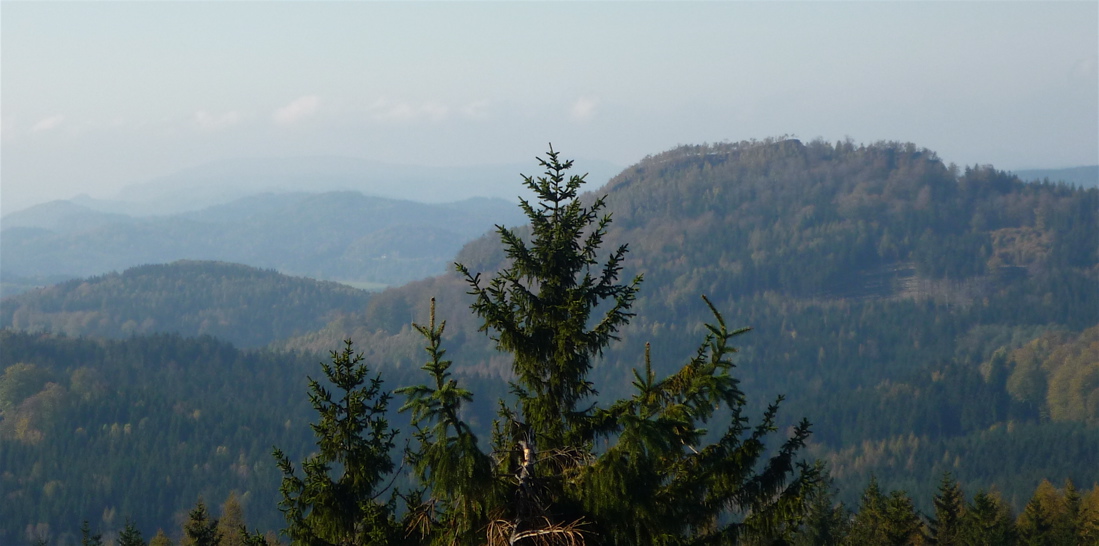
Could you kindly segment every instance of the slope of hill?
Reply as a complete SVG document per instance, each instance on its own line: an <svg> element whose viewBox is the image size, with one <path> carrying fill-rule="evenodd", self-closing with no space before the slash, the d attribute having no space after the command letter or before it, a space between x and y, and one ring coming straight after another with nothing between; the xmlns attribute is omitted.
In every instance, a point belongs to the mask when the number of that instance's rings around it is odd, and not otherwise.
<svg viewBox="0 0 1099 546"><path fill-rule="evenodd" d="M370 299L370 293L332 282L286 276L272 271L219 262L180 261L169 264L141 266L98 277L61 283L0 301L0 327L28 331L44 331L79 336L118 338L155 332L173 332L188 336L213 335L245 347L263 346L274 341L315 329L343 314L361 311Z"/></svg>
<svg viewBox="0 0 1099 546"><path fill-rule="evenodd" d="M816 423L814 440L822 457L845 452L864 464L839 476L848 501L857 494L868 471L878 471L884 487L905 486L922 501L930 498L942 470L951 469L969 488L996 486L1006 494L1027 495L1036 487L1017 474L955 449L1006 422L1030 423L1004 446L1055 445L1070 434L1049 419L1046 400L1020 400L992 375L978 373L999 348L1013 349L1050 330L1076 333L1099 323L1099 191L1054 184L1028 184L1009 174L985 167L954 171L927 150L909 144L881 143L869 146L788 140L683 147L645 159L613 179L603 190L614 219L604 247L631 244L623 275L645 275L634 320L591 377L610 396L629 389L630 369L639 366L646 341L651 343L655 370L666 373L690 357L683 340L695 339L708 314L698 295L709 295L731 325L751 325L755 332L742 338L739 373L745 389L761 407L781 392L789 396L783 415L792 420L805 415ZM448 353L465 372L501 376L507 368L468 312L464 284L453 274L378 293L359 319L345 318L283 346L318 349L350 335L365 347L379 346L379 357L396 363L416 360L391 348L415 346L406 323L427 313L428 297L435 296L452 338ZM1094 450L1052 452L1044 461L1048 479L1092 483L1099 473L1080 459ZM483 237L465 246L457 259L474 271L494 271L504 258L494 237ZM903 459L871 456L875 442L895 443L911 436L926 442L922 465L906 465ZM1099 446L1099 431L1086 425L1083 432L1072 426L1071 440ZM944 375L973 389L935 389ZM999 405L976 404L978 391ZM1005 362L1009 376L1016 364Z"/></svg>
<svg viewBox="0 0 1099 546"><path fill-rule="evenodd" d="M320 194L263 194L192 212L163 217L138 218L99 212L72 203L56 202L5 217L2 236L3 274L5 278L97 275L146 263L164 263L182 259L217 260L275 269L283 273L332 280L396 284L441 273L460 245L492 228L493 223L518 223L521 217L513 204L501 199L476 198L454 203L433 205L369 197L352 191Z"/></svg>
<svg viewBox="0 0 1099 546"><path fill-rule="evenodd" d="M242 500L249 525L276 530L282 525L276 501L281 476L270 453L275 444L298 458L312 450L311 411L305 392L307 375L317 376L316 358L292 353L244 352L213 338L186 339L176 335L135 336L124 340L107 340L0 331L0 441L0 486L5 500L0 505L0 544L28 544L27 529L40 529L52 544L80 544L79 528L83 520L109 537L131 520L149 537L159 527L176 537L187 512L200 497L214 508L234 490Z"/></svg>

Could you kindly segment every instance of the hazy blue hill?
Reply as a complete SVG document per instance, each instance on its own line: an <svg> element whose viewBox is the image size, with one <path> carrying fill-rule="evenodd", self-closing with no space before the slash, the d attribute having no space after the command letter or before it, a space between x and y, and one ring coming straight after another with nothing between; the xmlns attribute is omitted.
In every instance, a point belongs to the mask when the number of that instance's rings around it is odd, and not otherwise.
<svg viewBox="0 0 1099 546"><path fill-rule="evenodd" d="M134 215L164 215L196 210L260 193L355 191L371 196L428 203L444 203L465 200L471 195L516 201L517 196L529 194L513 182L519 172L528 172L530 164L502 164L447 167L389 164L348 157L323 157L236 158L217 161L128 186L122 189L113 201L86 201L89 206L113 212L127 212ZM601 184L622 169L618 166L599 161L589 163L592 180Z"/></svg>
<svg viewBox="0 0 1099 546"><path fill-rule="evenodd" d="M1039 181L1048 180L1052 182L1064 182L1076 185L1083 188L1099 188L1099 165L1057 169L1044 169L1022 170L1013 172L1020 178L1027 181Z"/></svg>
<svg viewBox="0 0 1099 546"><path fill-rule="evenodd" d="M339 284L283 275L273 271L220 262L180 261L169 264L141 266L102 276L66 282L8 298L0 302L0 327L26 331L43 331L78 336L120 338L157 332L172 332L188 336L212 335L245 347L255 347L318 328L340 315L363 310L370 298L369 293Z"/></svg>
<svg viewBox="0 0 1099 546"><path fill-rule="evenodd" d="M447 204L428 204L366 196L355 191L320 193L265 193L200 210L170 216L137 218L101 213L70 203L58 202L44 208L51 212L34 221L34 210L4 218L13 226L2 231L3 275L28 278L61 275L75 277L101 274L147 263L163 263L184 259L228 261L321 279L396 284L441 273L463 243L491 229L495 222L516 223L521 217L514 205L501 199L476 199Z"/></svg>
<svg viewBox="0 0 1099 546"><path fill-rule="evenodd" d="M34 206L27 209L6 215L0 221L0 230L6 231L17 228L40 228L51 232L64 233L87 230L110 224L133 222L133 219L125 215L98 211L71 201L58 200Z"/></svg>

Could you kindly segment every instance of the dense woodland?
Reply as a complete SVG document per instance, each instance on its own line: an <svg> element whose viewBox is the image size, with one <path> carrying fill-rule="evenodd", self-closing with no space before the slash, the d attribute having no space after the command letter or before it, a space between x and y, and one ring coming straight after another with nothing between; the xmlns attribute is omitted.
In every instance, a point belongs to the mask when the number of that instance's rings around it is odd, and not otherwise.
<svg viewBox="0 0 1099 546"><path fill-rule="evenodd" d="M169 264L134 267L124 271L86 279L69 281L5 299L0 304L0 327L32 332L40 331L76 335L115 338L158 332L171 332L189 336L211 335L229 341L240 347L261 347L284 338L317 329L340 315L362 310L370 298L370 293L340 284L284 275L274 271L221 262L180 261Z"/></svg>
<svg viewBox="0 0 1099 546"><path fill-rule="evenodd" d="M744 392L746 415L760 416L779 393L786 396L775 427L784 431L804 417L813 423L803 458L824 461L832 486L822 489L805 528L790 540L806 544L834 543L817 536L847 536L850 543L909 543L934 539L945 520L938 508L947 490L967 525L987 525L1025 543L1070 544L1094 531L1099 456L1099 190L1049 183L1026 183L988 166L945 166L932 152L906 144L803 143L787 140L684 147L647 158L599 190L612 217L601 248L629 244L621 274L645 277L616 341L593 364L588 377L607 402L630 394L631 382L648 357L657 378L670 375L691 358L712 314L699 296L705 294L730 325L753 327L735 339L734 374ZM305 375L317 376L316 361L351 337L391 390L420 382L423 338L410 323L424 321L432 296L448 326L442 339L457 378L478 397L461 413L472 428L485 434L514 373L510 356L497 352L470 308L469 286L457 272L378 293L314 332L275 342L268 351L244 352L209 338L146 336L110 341L11 332L3 333L0 441L6 501L0 541L76 537L83 519L108 533L122 530L128 517L149 536L159 527L177 538L198 497L213 507L236 490L251 528L282 529L276 505L278 477L269 447L277 444L297 460L311 449ZM468 244L456 258L472 271L498 272L508 263L495 234ZM147 312L111 307L120 299L102 294L99 312L130 321ZM155 479L126 473L135 456ZM113 290L140 298L143 288L121 284ZM391 421L399 429L408 417L394 414ZM31 296L21 305L47 308Z"/></svg>

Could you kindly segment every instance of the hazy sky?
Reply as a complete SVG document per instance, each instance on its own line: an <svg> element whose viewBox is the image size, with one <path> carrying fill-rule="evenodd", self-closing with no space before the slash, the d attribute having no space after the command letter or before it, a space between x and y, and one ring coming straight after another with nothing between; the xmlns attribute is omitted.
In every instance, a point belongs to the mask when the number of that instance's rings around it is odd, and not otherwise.
<svg viewBox="0 0 1099 546"><path fill-rule="evenodd" d="M1002 169L1099 164L1099 2L868 2L846 3L741 2L470 3L282 2L0 2L0 173L2 210L9 213L37 202L84 193L105 198L124 185L222 158L339 155L393 163L456 165L528 161L552 143L568 157L609 160L625 166L676 145L793 135L803 139L906 140L937 151L946 162L992 164Z"/></svg>

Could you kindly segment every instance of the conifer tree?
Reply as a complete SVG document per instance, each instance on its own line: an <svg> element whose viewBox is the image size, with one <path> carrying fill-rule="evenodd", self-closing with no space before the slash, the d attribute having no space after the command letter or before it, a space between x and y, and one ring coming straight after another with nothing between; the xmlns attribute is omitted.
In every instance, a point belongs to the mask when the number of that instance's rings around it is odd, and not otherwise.
<svg viewBox="0 0 1099 546"><path fill-rule="evenodd" d="M858 509L853 519L849 539L849 544L887 544L885 527L886 513L886 497L881 490L876 477L872 475L868 485L861 495Z"/></svg>
<svg viewBox="0 0 1099 546"><path fill-rule="evenodd" d="M1054 542L1052 533L1056 516L1056 489L1047 481L1043 480L1019 517L1017 523L1020 543L1027 546L1052 546Z"/></svg>
<svg viewBox="0 0 1099 546"><path fill-rule="evenodd" d="M417 431L418 446L409 455L425 488L410 496L410 524L425 540L437 544L637 544L733 544L751 537L764 541L790 538L806 508L806 498L818 485L820 468L794 460L810 432L804 420L768 459L766 439L775 430L780 397L753 427L744 414L746 399L731 371L732 338L749 329L729 330L717 310L710 306L715 318L692 360L668 378L657 378L647 354L641 371L635 371L635 395L603 406L593 400L597 390L587 377L593 364L628 322L641 278L618 282L627 249L623 244L600 261L600 248L611 220L601 197L585 205L579 194L583 176L566 176L573 161L562 161L552 148L541 162L545 176L524 177L524 184L538 196L538 202L519 204L531 221L529 238L497 226L509 263L487 282L460 264L455 265L469 283L473 310L500 350L512 355L514 406L501 402L490 453L482 451L459 410L473 397L450 377L439 346L443 326L416 327L428 340L429 363L423 367L433 378L432 384L404 389ZM707 445L704 426L720 409L730 416L730 426Z"/></svg>
<svg viewBox="0 0 1099 546"><path fill-rule="evenodd" d="M146 546L146 543L143 539L141 532L131 520L128 519L123 529L118 536L117 543L118 546Z"/></svg>
<svg viewBox="0 0 1099 546"><path fill-rule="evenodd" d="M240 500L235 491L232 491L223 503L221 517L218 521L218 532L222 535L221 546L240 546L244 543L242 533L246 528L243 512Z"/></svg>
<svg viewBox="0 0 1099 546"><path fill-rule="evenodd" d="M172 546L172 542L163 529L158 529L157 533L149 542L149 546Z"/></svg>
<svg viewBox="0 0 1099 546"><path fill-rule="evenodd" d="M964 510L965 499L960 486L950 473L946 472L943 476L937 493L933 499L934 509L934 514L928 525L929 530L928 537L931 544L937 544L941 546L952 546L961 544L960 531Z"/></svg>
<svg viewBox="0 0 1099 546"><path fill-rule="evenodd" d="M1053 535L1055 544L1081 544L1082 517L1082 499L1071 480L1066 480L1061 508L1054 522Z"/></svg>
<svg viewBox="0 0 1099 546"><path fill-rule="evenodd" d="M394 501L383 502L377 499L383 493L382 482L394 468L391 453L397 431L390 428L386 416L390 393L383 391L381 377L368 378L370 372L361 353L355 353L352 342L346 339L343 351L331 351L331 363L321 363L324 374L335 390L331 391L317 380L309 378L310 400L320 419L318 423L311 425L317 438L318 453L305 459L301 466L305 477L299 477L290 459L278 448L273 453L284 475L281 488L283 498L279 505L287 521L285 532L294 544L356 546L387 543L400 533L394 517Z"/></svg>
<svg viewBox="0 0 1099 546"><path fill-rule="evenodd" d="M184 525L184 530L182 546L220 546L221 535L218 531L218 523L216 519L211 520L204 502L200 499L189 513L189 519Z"/></svg>
<svg viewBox="0 0 1099 546"><path fill-rule="evenodd" d="M968 545L975 546L982 546L1013 545L1016 540L1015 523L1010 507L1003 503L996 494L978 491L967 505L963 519L963 542Z"/></svg>
<svg viewBox="0 0 1099 546"><path fill-rule="evenodd" d="M836 503L833 492L830 486L822 486L810 498L809 509L804 522L793 542L794 546L837 546L845 543L850 529L852 515L843 503ZM826 477L823 482L829 485L831 480Z"/></svg>
<svg viewBox="0 0 1099 546"><path fill-rule="evenodd" d="M914 543L920 535L921 523L912 501L906 492L894 489L886 500L885 511L885 520L884 525L885 529L886 543L893 546L904 546Z"/></svg>
<svg viewBox="0 0 1099 546"><path fill-rule="evenodd" d="M89 522L85 519L81 526L81 546L102 546L102 535L98 533L94 534L91 533Z"/></svg>

